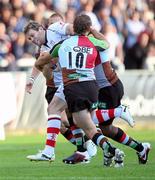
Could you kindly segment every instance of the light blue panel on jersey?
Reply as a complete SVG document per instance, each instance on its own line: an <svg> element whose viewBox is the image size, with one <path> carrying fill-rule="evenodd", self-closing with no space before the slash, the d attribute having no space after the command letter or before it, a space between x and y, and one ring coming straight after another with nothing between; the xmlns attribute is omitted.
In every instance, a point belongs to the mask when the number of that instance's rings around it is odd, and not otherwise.
<svg viewBox="0 0 155 180"><path fill-rule="evenodd" d="M76 54L74 53L73 48L76 46L78 46L78 36L73 36L69 38L62 43L60 47L58 52L59 56L59 61L62 68L65 67L68 69L76 68L75 67L75 63L76 57L75 59Z"/></svg>
<svg viewBox="0 0 155 180"><path fill-rule="evenodd" d="M105 63L105 62L109 61L109 55L108 51L110 50L104 50L106 51L101 51L99 52L101 61L101 63Z"/></svg>

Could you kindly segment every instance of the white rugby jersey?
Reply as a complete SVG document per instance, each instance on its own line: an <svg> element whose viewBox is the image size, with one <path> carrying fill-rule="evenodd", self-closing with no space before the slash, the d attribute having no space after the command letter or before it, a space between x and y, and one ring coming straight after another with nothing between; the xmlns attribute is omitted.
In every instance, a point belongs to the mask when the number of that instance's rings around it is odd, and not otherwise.
<svg viewBox="0 0 155 180"><path fill-rule="evenodd" d="M46 29L45 36L45 38L46 42L41 47L40 52L48 52L52 49L54 45L58 43L58 42L63 40L69 37L70 36L66 35L66 28L68 24L66 23L61 22L57 22L52 24ZM59 87L59 86L62 82L62 73L61 71L53 70L53 78L49 81L47 83L48 86L55 87Z"/></svg>
<svg viewBox="0 0 155 180"><path fill-rule="evenodd" d="M66 23L61 22L57 22L52 24L46 29L45 34L45 42L44 46L47 48L51 49L55 44L62 40L66 39L68 36L66 34L66 28L68 24Z"/></svg>

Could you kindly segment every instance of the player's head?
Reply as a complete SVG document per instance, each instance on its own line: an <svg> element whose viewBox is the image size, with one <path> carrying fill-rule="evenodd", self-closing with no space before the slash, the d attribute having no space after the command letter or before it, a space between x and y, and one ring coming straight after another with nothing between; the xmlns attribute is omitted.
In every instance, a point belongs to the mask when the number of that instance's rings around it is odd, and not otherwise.
<svg viewBox="0 0 155 180"><path fill-rule="evenodd" d="M60 21L64 21L64 19L62 15L58 13L54 13L49 17L48 24L49 25L50 25L56 22Z"/></svg>
<svg viewBox="0 0 155 180"><path fill-rule="evenodd" d="M90 31L90 27L92 24L91 20L89 16L84 14L80 14L82 15L78 15L75 19L73 23L74 32L79 35L84 35Z"/></svg>
<svg viewBox="0 0 155 180"><path fill-rule="evenodd" d="M24 34L25 33L28 40L37 45L40 46L45 43L45 30L42 25L38 23L35 21L31 21L25 26L24 30Z"/></svg>

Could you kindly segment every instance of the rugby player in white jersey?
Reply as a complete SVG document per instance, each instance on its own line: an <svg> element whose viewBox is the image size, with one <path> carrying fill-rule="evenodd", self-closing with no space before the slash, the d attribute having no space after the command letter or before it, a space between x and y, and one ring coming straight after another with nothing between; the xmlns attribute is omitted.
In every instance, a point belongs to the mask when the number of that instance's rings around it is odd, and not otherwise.
<svg viewBox="0 0 155 180"><path fill-rule="evenodd" d="M41 25L36 22L30 22L25 28L25 32L29 40L38 46L40 46L41 51L44 52L49 51L53 46L53 45L61 40L68 38L68 34L72 34L72 26L68 24L63 23L61 15L57 14L52 15L49 20L51 25L45 30ZM69 126L69 124L66 120L66 116L65 112L63 112L65 108L61 102L63 109L59 107L59 101L57 100L55 105L55 101L52 101L53 106L49 106L48 111L49 114L52 114L52 116L49 116L47 132L47 137L46 146L43 152L33 155L28 156L27 158L33 160L49 160L49 158L45 158L47 154L50 159L50 160L54 160L55 156L50 153L51 149L51 148L55 147L56 139L54 136L54 140L51 140L50 137L51 132L54 131L55 134L58 134L59 130L58 129L60 128L54 127L60 125L59 120L58 120L61 114L61 120L63 121L65 125ZM39 70L43 71L46 77L47 87L46 98L48 102L48 104L50 103L53 97L56 90L60 84L62 80L61 71L53 69L54 78L51 78L51 72L52 72L51 68L47 67L47 66ZM81 135L82 142L83 133L80 129L74 126L74 130L71 132L71 130L63 125L62 127L61 125L61 133L69 140L74 144L75 144L75 138L74 138L72 133L73 131L74 135L74 136L78 136L78 139ZM27 92L31 93L34 81L39 74L40 72L34 67L32 71L31 77L27 83L26 88ZM90 156L94 156L96 153L96 149L95 145L91 142L91 140L86 139L85 146L88 150ZM82 143L82 144L78 146L78 151L87 151L85 150L87 149L83 148L83 141ZM55 121L57 121L55 125L51 123ZM84 154L87 155L87 159L89 159L87 152ZM81 156L81 162L83 157L85 156ZM57 132L54 130L57 128ZM56 115L56 117L52 117ZM54 121L52 120L55 119Z"/></svg>

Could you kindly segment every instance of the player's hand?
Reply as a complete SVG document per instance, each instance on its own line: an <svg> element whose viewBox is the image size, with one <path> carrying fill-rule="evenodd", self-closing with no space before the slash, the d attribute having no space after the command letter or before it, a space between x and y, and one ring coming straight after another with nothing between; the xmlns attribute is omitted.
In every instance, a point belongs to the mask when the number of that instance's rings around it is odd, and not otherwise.
<svg viewBox="0 0 155 180"><path fill-rule="evenodd" d="M34 79L31 78L27 81L25 89L27 93L31 94L32 92L32 88L34 83Z"/></svg>

